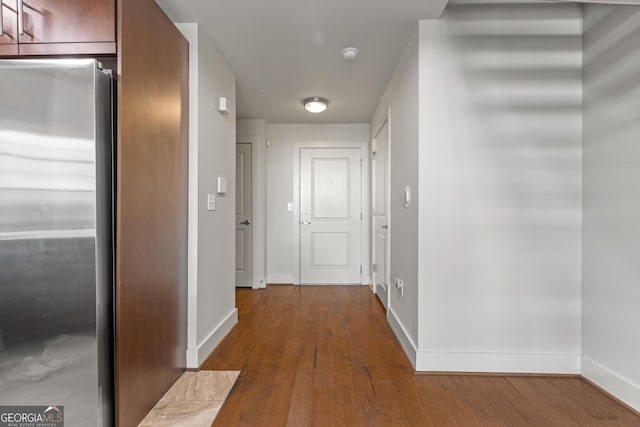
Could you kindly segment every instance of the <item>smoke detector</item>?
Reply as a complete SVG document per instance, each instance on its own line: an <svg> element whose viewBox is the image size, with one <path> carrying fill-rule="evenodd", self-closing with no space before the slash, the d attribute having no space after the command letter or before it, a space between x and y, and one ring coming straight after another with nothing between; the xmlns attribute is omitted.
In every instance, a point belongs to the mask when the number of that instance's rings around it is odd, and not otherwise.
<svg viewBox="0 0 640 427"><path fill-rule="evenodd" d="M344 60L348 62L352 62L356 60L358 55L359 51L357 48L353 47L345 47L341 52L342 57L343 56Z"/></svg>

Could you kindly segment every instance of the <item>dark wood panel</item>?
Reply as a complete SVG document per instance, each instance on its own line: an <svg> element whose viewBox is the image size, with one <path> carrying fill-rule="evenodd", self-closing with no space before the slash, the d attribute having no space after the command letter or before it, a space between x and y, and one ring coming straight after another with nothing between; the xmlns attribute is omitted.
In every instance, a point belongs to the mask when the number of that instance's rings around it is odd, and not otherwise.
<svg viewBox="0 0 640 427"><path fill-rule="evenodd" d="M19 54L22 56L40 56L63 55L108 55L116 53L116 42L107 42L105 43L60 43L38 44L19 44Z"/></svg>
<svg viewBox="0 0 640 427"><path fill-rule="evenodd" d="M116 27L115 22L115 0L18 0L23 2L23 20L25 33L20 36L20 43L55 43L94 42L115 42Z"/></svg>
<svg viewBox="0 0 640 427"><path fill-rule="evenodd" d="M594 426L599 425L640 426L640 417L581 379L561 376L417 375L392 332L377 298L365 286L270 286L265 290L236 289L239 322L203 365L203 369L242 370L240 377L214 422L214 426L295 426L324 425L355 426L365 425L398 426Z"/></svg>
<svg viewBox="0 0 640 427"><path fill-rule="evenodd" d="M135 426L183 372L186 364L187 226L188 75L188 43L153 0L118 0L118 73L119 87L118 136L118 185L116 278L116 400L118 425L124 427Z"/></svg>

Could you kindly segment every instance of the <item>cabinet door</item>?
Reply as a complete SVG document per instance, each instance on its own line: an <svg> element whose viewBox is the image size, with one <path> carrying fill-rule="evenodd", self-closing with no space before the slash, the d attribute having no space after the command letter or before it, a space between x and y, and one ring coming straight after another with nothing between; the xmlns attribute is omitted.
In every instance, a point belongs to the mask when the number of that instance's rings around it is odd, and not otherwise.
<svg viewBox="0 0 640 427"><path fill-rule="evenodd" d="M18 55L18 50L17 23L16 0L1 0L2 35L0 37L0 55L5 56Z"/></svg>
<svg viewBox="0 0 640 427"><path fill-rule="evenodd" d="M19 47L20 55L91 54L112 54L116 52L115 45L116 38L115 9L115 0L17 0L18 6L22 5L22 13L21 18L24 33L19 35Z"/></svg>

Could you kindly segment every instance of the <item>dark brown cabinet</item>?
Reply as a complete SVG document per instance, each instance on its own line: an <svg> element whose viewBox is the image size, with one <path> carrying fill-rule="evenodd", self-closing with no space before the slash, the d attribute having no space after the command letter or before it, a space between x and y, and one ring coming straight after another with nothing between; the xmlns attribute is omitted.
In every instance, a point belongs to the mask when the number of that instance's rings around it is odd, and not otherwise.
<svg viewBox="0 0 640 427"><path fill-rule="evenodd" d="M16 0L1 0L0 16L0 20L2 23L1 27L0 46L0 55L5 56L12 56L18 54L17 17Z"/></svg>
<svg viewBox="0 0 640 427"><path fill-rule="evenodd" d="M0 55L17 55L21 56L83 54L101 55L116 54L115 0L3 0L3 36L0 42Z"/></svg>

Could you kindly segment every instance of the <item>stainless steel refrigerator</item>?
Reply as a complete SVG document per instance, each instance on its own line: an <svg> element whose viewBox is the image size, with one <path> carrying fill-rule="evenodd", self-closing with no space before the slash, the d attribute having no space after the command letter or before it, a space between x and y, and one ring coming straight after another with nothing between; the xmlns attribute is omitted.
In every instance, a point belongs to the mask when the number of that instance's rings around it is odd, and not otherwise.
<svg viewBox="0 0 640 427"><path fill-rule="evenodd" d="M114 424L113 279L113 209L114 203L113 188L113 81L109 73L94 59L68 60L0 60L0 405L34 405L63 406L65 426L109 426Z"/></svg>

